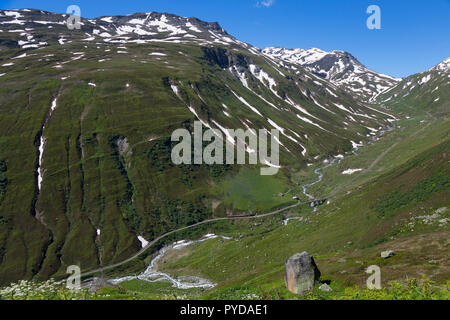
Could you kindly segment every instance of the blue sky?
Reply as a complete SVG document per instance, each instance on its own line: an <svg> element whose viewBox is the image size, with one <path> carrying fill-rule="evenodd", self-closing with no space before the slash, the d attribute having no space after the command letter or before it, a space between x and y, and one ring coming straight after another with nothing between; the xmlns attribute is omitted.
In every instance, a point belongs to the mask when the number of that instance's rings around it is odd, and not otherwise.
<svg viewBox="0 0 450 320"><path fill-rule="evenodd" d="M269 46L277 46L289 48L306 48L317 47L327 51L336 49L350 52L364 64L376 71L399 77L403 77L418 72L424 71L450 56L450 0L421 1L417 0L361 0L140 0L134 1L68 0L16 0L10 1L0 0L0 9L21 8L34 8L63 13L69 5L75 4L81 7L81 16L89 18L108 15L125 15L130 13L155 11L172 13L184 16L194 16L207 21L217 21L231 34L241 40L262 48ZM381 30L369 30L366 26L366 21L369 16L366 12L367 7L373 4L381 8Z"/></svg>

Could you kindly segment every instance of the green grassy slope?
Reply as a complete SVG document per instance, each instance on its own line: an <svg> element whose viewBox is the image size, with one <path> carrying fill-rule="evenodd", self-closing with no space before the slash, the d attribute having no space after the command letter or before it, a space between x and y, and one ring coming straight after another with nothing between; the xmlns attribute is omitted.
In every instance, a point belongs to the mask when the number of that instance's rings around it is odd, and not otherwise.
<svg viewBox="0 0 450 320"><path fill-rule="evenodd" d="M174 275L199 275L217 282L218 286L206 295L211 298L231 297L235 294L260 293L258 287L268 290L277 290L285 297L292 297L287 293L283 282L284 260L296 252L307 251L313 254L324 278L330 280L333 288L339 290L355 284L364 285L367 277L364 271L367 266L377 263L382 269L383 283L386 287L389 281L415 277L424 275L442 285L449 276L448 262L449 210L449 153L450 141L447 140L415 157L399 167L386 173L348 195L336 200L330 205L322 208L316 213L303 213L305 221L293 221L282 227L280 218L271 218L261 223L249 222L247 232L237 241L214 240L196 245L169 257L162 266L162 270ZM393 248L398 254L393 258L385 260L380 258L380 251ZM439 214L430 220L437 210L444 207L448 210L439 210Z"/></svg>
<svg viewBox="0 0 450 320"><path fill-rule="evenodd" d="M211 58L209 51L197 45L157 44L127 44L128 55L119 53L121 45L101 44L87 44L82 47L76 42L62 46L51 46L14 61L14 65L2 68L7 73L1 77L0 156L8 166L8 183L0 201L0 211L3 221L0 240L0 283L25 278L46 279L50 276L63 276L68 265L79 264L83 270L123 260L139 250L138 233L150 240L165 232L215 216L252 211L260 213L289 201L275 195L290 189L289 170L282 170L276 177L260 178L258 166L174 166L170 160L170 134L177 128L192 128L195 117L187 106L192 106L200 118L211 125L215 121L227 128L272 128L269 119L284 128L287 135L295 137L299 143L281 134L281 163L285 168L305 166L305 162L351 149L350 140L364 140L369 131L366 126L378 128L387 124L386 115L358 116L343 129L341 122L348 120L345 112L331 105L332 96L313 80L281 73L265 58L243 50L214 50L247 67L252 63L263 68L277 81L276 94L246 70L248 88L235 76L220 66L221 62ZM295 117L296 107L281 98L287 97L318 118L327 131ZM43 158L44 178L40 194L37 187L38 146L42 133L46 137ZM3 61L22 54L21 50L9 48L1 52ZM236 98L232 91L257 108L265 117L258 115ZM342 104L356 106L351 97L344 94L335 99ZM315 105L313 99L329 107L334 115ZM50 105L56 97L58 105L49 119ZM127 141L128 149L120 151L118 145ZM172 91L171 85L179 87L180 98ZM227 104L229 116L224 113L222 103ZM303 95L301 91L315 94L313 98ZM166 54L154 57L153 52ZM96 229L102 233L97 237Z"/></svg>

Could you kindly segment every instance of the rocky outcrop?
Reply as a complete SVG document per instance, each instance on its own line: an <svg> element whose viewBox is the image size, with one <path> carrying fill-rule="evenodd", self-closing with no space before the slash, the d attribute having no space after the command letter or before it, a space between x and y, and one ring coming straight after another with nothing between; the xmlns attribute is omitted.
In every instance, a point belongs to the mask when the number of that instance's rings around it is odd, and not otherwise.
<svg viewBox="0 0 450 320"><path fill-rule="evenodd" d="M298 253L289 258L285 263L286 268L285 279L286 286L288 290L296 294L302 294L312 290L315 284L319 283L320 278L321 274L319 270L314 261L313 257L306 252Z"/></svg>
<svg viewBox="0 0 450 320"><path fill-rule="evenodd" d="M381 258L386 259L390 258L396 255L395 251L391 250L389 250L381 252Z"/></svg>
<svg viewBox="0 0 450 320"><path fill-rule="evenodd" d="M319 288L319 290L326 292L329 292L333 291L331 287L327 284L326 283L322 284Z"/></svg>
<svg viewBox="0 0 450 320"><path fill-rule="evenodd" d="M212 64L217 64L223 69L227 69L234 66L236 67L238 72L243 72L248 70L250 64L254 63L251 58L241 54L237 54L229 50L219 47L202 47L205 59Z"/></svg>
<svg viewBox="0 0 450 320"><path fill-rule="evenodd" d="M129 152L130 151L130 146L128 141L126 137L122 137L118 139L117 139L116 143L118 148L118 151L121 156L123 156Z"/></svg>

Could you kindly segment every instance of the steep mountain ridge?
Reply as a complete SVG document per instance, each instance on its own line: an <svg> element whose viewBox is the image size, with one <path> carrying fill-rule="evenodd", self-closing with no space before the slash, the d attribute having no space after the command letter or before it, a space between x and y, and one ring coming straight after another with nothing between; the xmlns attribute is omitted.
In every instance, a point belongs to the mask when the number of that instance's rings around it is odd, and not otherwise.
<svg viewBox="0 0 450 320"><path fill-rule="evenodd" d="M94 41L100 41L108 43L143 43L158 42L181 43L216 44L242 46L257 53L255 48L232 37L216 22L205 22L195 18L180 17L172 14L152 12L144 13L137 13L125 16L105 16L94 19L81 18L79 22L81 29L68 29L67 22L76 23L68 14L60 14L34 9L24 9L20 10L0 10L0 32L5 30L13 34L16 39L20 36L17 45L24 49L41 47L57 43L62 44L74 41L82 41L88 43ZM10 41L10 45L15 44Z"/></svg>
<svg viewBox="0 0 450 320"><path fill-rule="evenodd" d="M368 68L362 64L353 56L348 52L336 50L331 52L327 52L317 48L305 49L288 49L273 47L267 47L261 51L266 55L279 60L302 66L307 70L323 78L328 80L352 94L366 101L370 99L391 87L401 80L386 75L378 73Z"/></svg>
<svg viewBox="0 0 450 320"><path fill-rule="evenodd" d="M393 120L393 116L364 106L341 92L336 91L336 87L304 71L296 71L297 80L293 79L292 74L286 69L275 64L271 60L255 62L259 57L264 58L255 48L231 37L216 23L207 23L194 18L184 18L173 15L156 13L140 13L122 17L103 17L96 19L81 19L82 30L67 30L65 23L68 15L60 15L37 10L25 11L10 11L3 12L3 28L9 28L6 37L11 33L20 49L33 49L40 44L60 47L67 53L72 44L83 46L72 51L72 57L53 66L56 69L63 69L64 65L75 61L92 59L101 52L103 57L97 61L102 62L111 58L105 57L114 49L120 54L127 53L126 44L143 44L160 43L201 45L203 47L217 46L222 49L203 50L205 57L210 63L215 64L235 77L262 104L278 111L295 110L297 119L319 131L328 131L339 130L342 126L340 121L344 121L344 129L357 124L366 131L362 138L377 129L388 119ZM30 59L33 51L25 50L10 58L11 62L2 63L5 71L14 70L14 61L18 59ZM188 35L186 28L201 30L199 37L183 41L172 35L177 34ZM315 122L316 120L337 126L333 130ZM164 53L152 52L156 59L164 60ZM14 24L24 24L24 30L12 29ZM36 45L33 32L39 34L40 41ZM30 41L17 40L17 32L20 37L26 36ZM99 29L108 29L108 34L100 33ZM294 90L291 98L285 90ZM257 106L252 110L262 116ZM293 142L297 139L282 133ZM81 52L87 48L94 51L90 53ZM301 146L304 157L306 149ZM242 96L236 96L242 103ZM145 32L140 32L141 28L145 28ZM246 57L239 50L244 50ZM56 31L56 27L64 28ZM299 98L306 101L300 103ZM286 87L281 89L283 83Z"/></svg>
<svg viewBox="0 0 450 320"><path fill-rule="evenodd" d="M450 57L426 71L412 75L404 79L395 86L387 90L378 96L374 101L379 105L384 106L388 105L398 111L403 113L407 116L424 110L435 115L448 115L450 103Z"/></svg>

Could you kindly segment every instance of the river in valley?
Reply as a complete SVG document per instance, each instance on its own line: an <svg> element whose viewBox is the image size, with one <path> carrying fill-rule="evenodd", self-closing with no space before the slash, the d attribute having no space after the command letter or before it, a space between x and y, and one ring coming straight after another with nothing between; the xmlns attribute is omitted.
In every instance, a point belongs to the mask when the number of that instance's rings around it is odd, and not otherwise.
<svg viewBox="0 0 450 320"><path fill-rule="evenodd" d="M213 283L206 279L194 276L182 276L177 278L158 270L157 265L158 261L170 250L178 250L184 247L197 243L219 238L226 240L231 240L231 238L212 234L208 234L199 240L188 241L184 240L176 242L161 249L158 253L155 258L153 258L145 271L138 275L134 276L129 276L108 280L108 282L115 285L125 281L135 280L134 279L152 282L165 281L172 283L173 287L180 289L205 288L213 288L216 284Z"/></svg>

